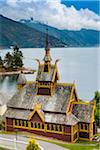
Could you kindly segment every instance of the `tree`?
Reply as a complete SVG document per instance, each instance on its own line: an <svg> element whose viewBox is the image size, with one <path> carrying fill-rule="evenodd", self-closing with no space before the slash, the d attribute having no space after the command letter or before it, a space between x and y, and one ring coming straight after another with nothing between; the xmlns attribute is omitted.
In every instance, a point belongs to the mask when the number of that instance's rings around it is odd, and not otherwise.
<svg viewBox="0 0 100 150"><path fill-rule="evenodd" d="M16 45L13 50L12 57L13 55L13 68L17 68L15 69L20 68L24 65L23 64L22 58L23 60L23 54L22 53Z"/></svg>
<svg viewBox="0 0 100 150"><path fill-rule="evenodd" d="M12 69L13 67L13 57L9 52L5 55L4 62L4 66L8 69Z"/></svg>
<svg viewBox="0 0 100 150"><path fill-rule="evenodd" d="M39 146L33 138L31 141L30 139L28 146L27 144L26 150L40 150L40 147Z"/></svg>
<svg viewBox="0 0 100 150"><path fill-rule="evenodd" d="M95 94L94 98L96 101L96 105L95 118L97 126L100 127L100 92L98 91L96 91Z"/></svg>
<svg viewBox="0 0 100 150"><path fill-rule="evenodd" d="M94 99L96 100L96 104L100 103L100 92L98 90L97 92L96 90Z"/></svg>
<svg viewBox="0 0 100 150"><path fill-rule="evenodd" d="M3 129L4 126L3 125L2 118L0 116L0 130Z"/></svg>
<svg viewBox="0 0 100 150"><path fill-rule="evenodd" d="M0 58L0 68L3 68L3 61L1 55Z"/></svg>

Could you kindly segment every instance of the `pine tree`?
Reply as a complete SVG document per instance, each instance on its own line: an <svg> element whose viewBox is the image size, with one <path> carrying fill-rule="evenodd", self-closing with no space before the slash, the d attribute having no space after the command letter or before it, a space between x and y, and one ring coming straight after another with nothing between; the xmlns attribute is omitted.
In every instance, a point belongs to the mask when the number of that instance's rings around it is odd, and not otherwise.
<svg viewBox="0 0 100 150"><path fill-rule="evenodd" d="M0 58L0 68L3 68L3 61L1 55Z"/></svg>
<svg viewBox="0 0 100 150"><path fill-rule="evenodd" d="M94 98L96 101L96 105L95 118L97 126L100 127L100 92L98 91L95 92L95 97Z"/></svg>
<svg viewBox="0 0 100 150"><path fill-rule="evenodd" d="M13 57L9 52L5 55L4 62L4 66L8 69L12 69L13 67Z"/></svg>
<svg viewBox="0 0 100 150"><path fill-rule="evenodd" d="M17 69L22 67L23 65L23 59L22 61L23 57L23 54L22 53L16 45L13 50L12 57L13 55L13 68L16 68Z"/></svg>

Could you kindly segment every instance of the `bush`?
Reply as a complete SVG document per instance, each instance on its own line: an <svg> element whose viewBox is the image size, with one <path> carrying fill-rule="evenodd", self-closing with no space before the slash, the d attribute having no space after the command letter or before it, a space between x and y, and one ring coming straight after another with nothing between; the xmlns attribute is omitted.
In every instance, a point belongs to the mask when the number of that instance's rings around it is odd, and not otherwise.
<svg viewBox="0 0 100 150"><path fill-rule="evenodd" d="M32 139L31 141L30 139L28 146L27 144L26 150L40 150L39 143L38 145L34 139Z"/></svg>
<svg viewBox="0 0 100 150"><path fill-rule="evenodd" d="M96 101L96 105L95 118L97 126L100 127L100 92L98 91L95 92L95 97L94 98Z"/></svg>

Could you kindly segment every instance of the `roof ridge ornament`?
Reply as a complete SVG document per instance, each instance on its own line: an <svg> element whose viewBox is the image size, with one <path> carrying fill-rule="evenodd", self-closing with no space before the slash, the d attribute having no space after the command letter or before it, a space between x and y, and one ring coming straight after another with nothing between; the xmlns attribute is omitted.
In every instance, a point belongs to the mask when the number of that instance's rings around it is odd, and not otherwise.
<svg viewBox="0 0 100 150"><path fill-rule="evenodd" d="M56 59L55 63L55 67L57 64L60 60L61 59Z"/></svg>
<svg viewBox="0 0 100 150"><path fill-rule="evenodd" d="M38 110L41 109L41 104L37 103L35 103L34 108L34 110Z"/></svg>

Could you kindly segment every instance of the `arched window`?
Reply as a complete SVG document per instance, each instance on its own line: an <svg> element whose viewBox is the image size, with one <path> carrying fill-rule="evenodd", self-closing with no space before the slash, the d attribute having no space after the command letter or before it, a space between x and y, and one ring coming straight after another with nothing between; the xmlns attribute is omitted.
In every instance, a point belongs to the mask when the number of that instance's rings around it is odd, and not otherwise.
<svg viewBox="0 0 100 150"><path fill-rule="evenodd" d="M59 131L58 126L57 124L55 127L56 132L57 131Z"/></svg>
<svg viewBox="0 0 100 150"><path fill-rule="evenodd" d="M40 130L40 123L38 123L38 127Z"/></svg>
<svg viewBox="0 0 100 150"><path fill-rule="evenodd" d="M15 125L17 125L17 120L15 120Z"/></svg>
<svg viewBox="0 0 100 150"><path fill-rule="evenodd" d="M47 124L47 130L49 130L49 124Z"/></svg>
<svg viewBox="0 0 100 150"><path fill-rule="evenodd" d="M42 124L42 129L44 129L44 124Z"/></svg>
<svg viewBox="0 0 100 150"><path fill-rule="evenodd" d="M85 130L88 130L88 126L89 125L85 124Z"/></svg>
<svg viewBox="0 0 100 150"><path fill-rule="evenodd" d="M54 130L54 127L52 123L51 128L51 130Z"/></svg>
<svg viewBox="0 0 100 150"><path fill-rule="evenodd" d="M28 127L28 121L26 121L26 127Z"/></svg>
<svg viewBox="0 0 100 150"><path fill-rule="evenodd" d="M34 128L37 128L37 123L35 122L34 124Z"/></svg>
<svg viewBox="0 0 100 150"><path fill-rule="evenodd" d="M81 128L83 131L84 127L83 126L85 125L81 124Z"/></svg>
<svg viewBox="0 0 100 150"><path fill-rule="evenodd" d="M24 126L24 121L22 119L22 126Z"/></svg>
<svg viewBox="0 0 100 150"><path fill-rule="evenodd" d="M33 122L31 122L31 126L33 129Z"/></svg>
<svg viewBox="0 0 100 150"><path fill-rule="evenodd" d="M60 124L59 126L59 130L61 133L62 129L62 126Z"/></svg>
<svg viewBox="0 0 100 150"><path fill-rule="evenodd" d="M48 72L48 64L45 64L44 68L44 72Z"/></svg>

